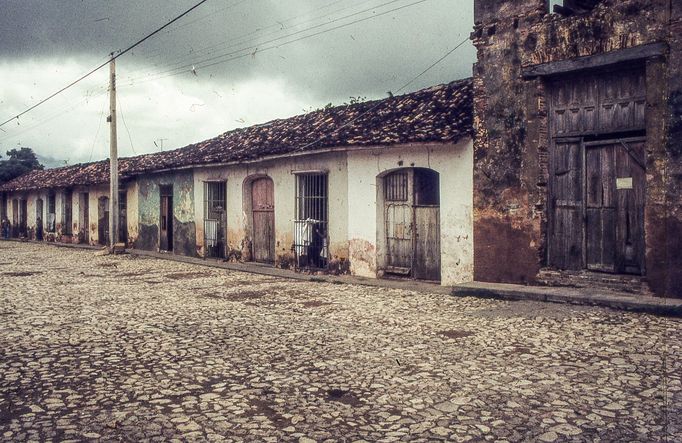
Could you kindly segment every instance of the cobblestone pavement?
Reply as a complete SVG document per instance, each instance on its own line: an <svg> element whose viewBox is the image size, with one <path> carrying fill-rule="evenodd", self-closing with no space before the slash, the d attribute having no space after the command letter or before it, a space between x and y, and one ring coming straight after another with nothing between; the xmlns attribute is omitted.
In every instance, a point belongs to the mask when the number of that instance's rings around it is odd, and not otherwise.
<svg viewBox="0 0 682 443"><path fill-rule="evenodd" d="M356 441L446 440L497 441L664 441L682 441L682 320L575 306L462 298L392 289L289 280L135 256L94 256L94 252L0 241L0 440L143 440Z"/></svg>

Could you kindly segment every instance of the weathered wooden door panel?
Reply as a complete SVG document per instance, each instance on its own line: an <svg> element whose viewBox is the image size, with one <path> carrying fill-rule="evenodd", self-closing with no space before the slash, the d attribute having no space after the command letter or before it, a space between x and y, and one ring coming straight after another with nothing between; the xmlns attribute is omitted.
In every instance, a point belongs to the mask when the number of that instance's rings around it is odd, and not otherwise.
<svg viewBox="0 0 682 443"><path fill-rule="evenodd" d="M83 234L83 239L84 243L89 244L90 240L89 212L89 193L82 193L81 196L81 205L80 205L82 225L81 230Z"/></svg>
<svg viewBox="0 0 682 443"><path fill-rule="evenodd" d="M275 231L274 208L274 184L271 178L266 177L256 179L252 183L252 207L253 245L253 258L255 262L270 263L274 263L275 259Z"/></svg>
<svg viewBox="0 0 682 443"><path fill-rule="evenodd" d="M550 84L551 129L554 137L562 137L623 131L640 130L645 128L646 89L644 69L614 71L616 72L581 74L558 78Z"/></svg>
<svg viewBox="0 0 682 443"><path fill-rule="evenodd" d="M406 274L410 273L413 265L413 212L412 205L408 203L388 203L385 209L386 231L387 254L389 270Z"/></svg>
<svg viewBox="0 0 682 443"><path fill-rule="evenodd" d="M550 210L549 260L550 265L563 269L579 270L583 265L583 185L582 152L580 141L572 141L562 142L556 141L550 157L550 168L551 189Z"/></svg>
<svg viewBox="0 0 682 443"><path fill-rule="evenodd" d="M105 245L109 244L109 198L105 197L100 197L98 200L98 244Z"/></svg>
<svg viewBox="0 0 682 443"><path fill-rule="evenodd" d="M616 240L617 249L616 262L617 272L645 275L645 243L644 220L645 194L645 147L643 141L629 142L625 141L616 144L616 187L617 217Z"/></svg>
<svg viewBox="0 0 682 443"><path fill-rule="evenodd" d="M414 168L394 172L384 177L385 221L387 264L387 273L407 275L415 279L440 280L440 214L439 210L440 194L439 174L432 170L423 168Z"/></svg>
<svg viewBox="0 0 682 443"><path fill-rule="evenodd" d="M586 151L587 188L586 227L587 269L608 272L644 274L644 212L645 170L643 160L644 142L609 141L602 144L591 144Z"/></svg>
<svg viewBox="0 0 682 443"><path fill-rule="evenodd" d="M604 147L591 147L586 150L586 233L587 269L611 272L615 271L615 224L616 208L614 174L615 163L613 145Z"/></svg>
<svg viewBox="0 0 682 443"><path fill-rule="evenodd" d="M414 277L418 279L433 280L440 280L440 211L439 207L431 206L417 206L414 208L415 214L415 233L416 237L415 246Z"/></svg>

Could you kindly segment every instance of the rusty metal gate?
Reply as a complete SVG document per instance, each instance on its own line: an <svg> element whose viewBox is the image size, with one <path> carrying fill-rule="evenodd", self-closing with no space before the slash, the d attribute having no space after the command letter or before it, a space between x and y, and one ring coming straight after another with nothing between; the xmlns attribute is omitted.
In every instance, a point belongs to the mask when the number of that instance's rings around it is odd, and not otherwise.
<svg viewBox="0 0 682 443"><path fill-rule="evenodd" d="M225 258L226 250L225 234L226 220L226 181L220 181L218 182L204 182L204 242L206 253L206 257L219 258Z"/></svg>
<svg viewBox="0 0 682 443"><path fill-rule="evenodd" d="M416 279L433 280L440 280L440 219L439 196L439 177L435 171L421 168L412 168L391 173L384 177L384 214L387 258L385 271L390 274L409 276Z"/></svg>
<svg viewBox="0 0 682 443"><path fill-rule="evenodd" d="M275 230L274 207L274 184L271 178L267 177L261 177L254 180L251 184L252 226L252 234L253 260L262 263L274 263L275 259Z"/></svg>

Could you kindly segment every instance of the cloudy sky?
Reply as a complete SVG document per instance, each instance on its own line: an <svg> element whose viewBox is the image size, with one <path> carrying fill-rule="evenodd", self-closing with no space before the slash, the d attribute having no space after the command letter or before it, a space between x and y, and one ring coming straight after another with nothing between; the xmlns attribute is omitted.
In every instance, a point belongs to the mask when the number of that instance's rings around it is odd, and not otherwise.
<svg viewBox="0 0 682 443"><path fill-rule="evenodd" d="M118 125L119 155L125 156L180 147L218 135L227 130L299 114L331 103L340 105L353 97L380 98L399 89L470 35L473 24L473 0L210 0L117 61L119 114ZM180 14L200 0L4 0L0 22L0 122L9 119L105 61L112 51L123 49ZM108 158L108 68L104 68L26 115L0 127L0 155L15 147L32 147L49 165L80 162ZM403 93L469 76L476 53L468 41L445 60L399 92Z"/></svg>

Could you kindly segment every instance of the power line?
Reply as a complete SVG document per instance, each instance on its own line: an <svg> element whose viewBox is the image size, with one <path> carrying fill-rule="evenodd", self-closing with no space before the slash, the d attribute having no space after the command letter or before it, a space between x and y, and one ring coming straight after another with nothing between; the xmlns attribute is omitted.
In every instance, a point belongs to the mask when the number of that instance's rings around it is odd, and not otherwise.
<svg viewBox="0 0 682 443"><path fill-rule="evenodd" d="M89 163L92 159L94 149L99 133L104 114L104 109L106 104L106 100L102 101L102 105L99 119L98 120L98 124L96 132L95 137L92 144L89 159Z"/></svg>
<svg viewBox="0 0 682 443"><path fill-rule="evenodd" d="M395 91L397 92L401 92L411 84L427 72L432 69L444 60L470 39L467 37L429 66L402 86ZM352 124L363 116L374 110L382 104L383 104L383 100L379 100L376 104L337 128L332 132L340 130ZM317 139L298 148L297 151L302 151L309 147L318 143L328 136L329 134L321 136Z"/></svg>
<svg viewBox="0 0 682 443"><path fill-rule="evenodd" d="M232 48L240 44L249 42L248 37L259 34L263 37L275 35L280 33L284 29L284 25L303 17L302 15L297 15L280 20L263 28L259 28L235 37L233 39L192 50L189 54L176 57L164 64L170 67L178 66L197 56L202 53L210 54L214 49L222 47L226 49ZM297 27L314 22L321 18L329 17L333 14L355 7L359 5L345 5L330 12L310 18L299 23L290 24L289 26ZM144 74L138 77L132 77L148 68L144 67L128 73L127 77L134 80L145 76L154 75L154 73ZM344 0L336 0L335 2L309 11L309 13L329 8ZM158 50L147 56L148 59L159 57ZM263 32L273 28L279 28L275 31L263 34ZM152 63L156 66L163 66L163 64ZM278 38L284 38L284 36Z"/></svg>
<svg viewBox="0 0 682 443"><path fill-rule="evenodd" d="M201 68L208 67L228 61L279 47L328 32L357 23L381 16L411 6L428 1L426 0L421 0L360 19L298 38L285 43L262 48L259 46L277 42L277 41L341 21L403 0L390 0L379 5L364 9L332 20L328 22L319 24L275 38L257 43L250 46L241 48L234 51L218 55L204 59L195 59L187 64L159 72L154 75L160 75L172 73L176 71L183 73L194 66ZM243 54L236 57L202 66L198 65L201 63L207 63L237 54L244 51L252 51L247 54ZM130 79L134 81L138 79Z"/></svg>
<svg viewBox="0 0 682 443"><path fill-rule="evenodd" d="M197 69L210 67L270 50L275 49L306 39L327 33L332 31L375 18L428 1L429 0L418 0L418 1L397 7L368 17L364 17L359 19L310 34L299 37L295 39L261 48L254 46L244 48L228 53L202 60L193 65L185 65L180 67L157 73L155 77L137 80L137 83L143 83L164 78L188 73L188 68L193 67ZM260 44L275 42L284 38L322 26L323 25L317 25L312 27L286 35L282 37L263 42ZM240 52L256 48L256 51L240 54ZM332 21L332 23L350 17L346 16ZM399 0L394 0L379 6L384 6ZM219 60L231 55L235 56L223 60ZM136 81L136 79L131 79L131 83ZM173 72L181 69L179 72ZM353 16L359 13L354 13Z"/></svg>
<svg viewBox="0 0 682 443"><path fill-rule="evenodd" d="M135 149L134 148L132 139L131 134L126 123L123 113L121 103L120 95L117 96L118 106L118 111L120 112L123 123L125 128L127 132L130 143L131 149L134 155L136 155Z"/></svg>
<svg viewBox="0 0 682 443"><path fill-rule="evenodd" d="M103 67L109 64L111 60L114 60L128 52L146 40L150 38L200 6L209 0L201 0L201 1L167 23L136 42L123 50L119 50L117 54L111 53L111 59L104 62L64 87L15 116L1 123L0 126L1 127L27 113L54 97L78 83Z"/></svg>

